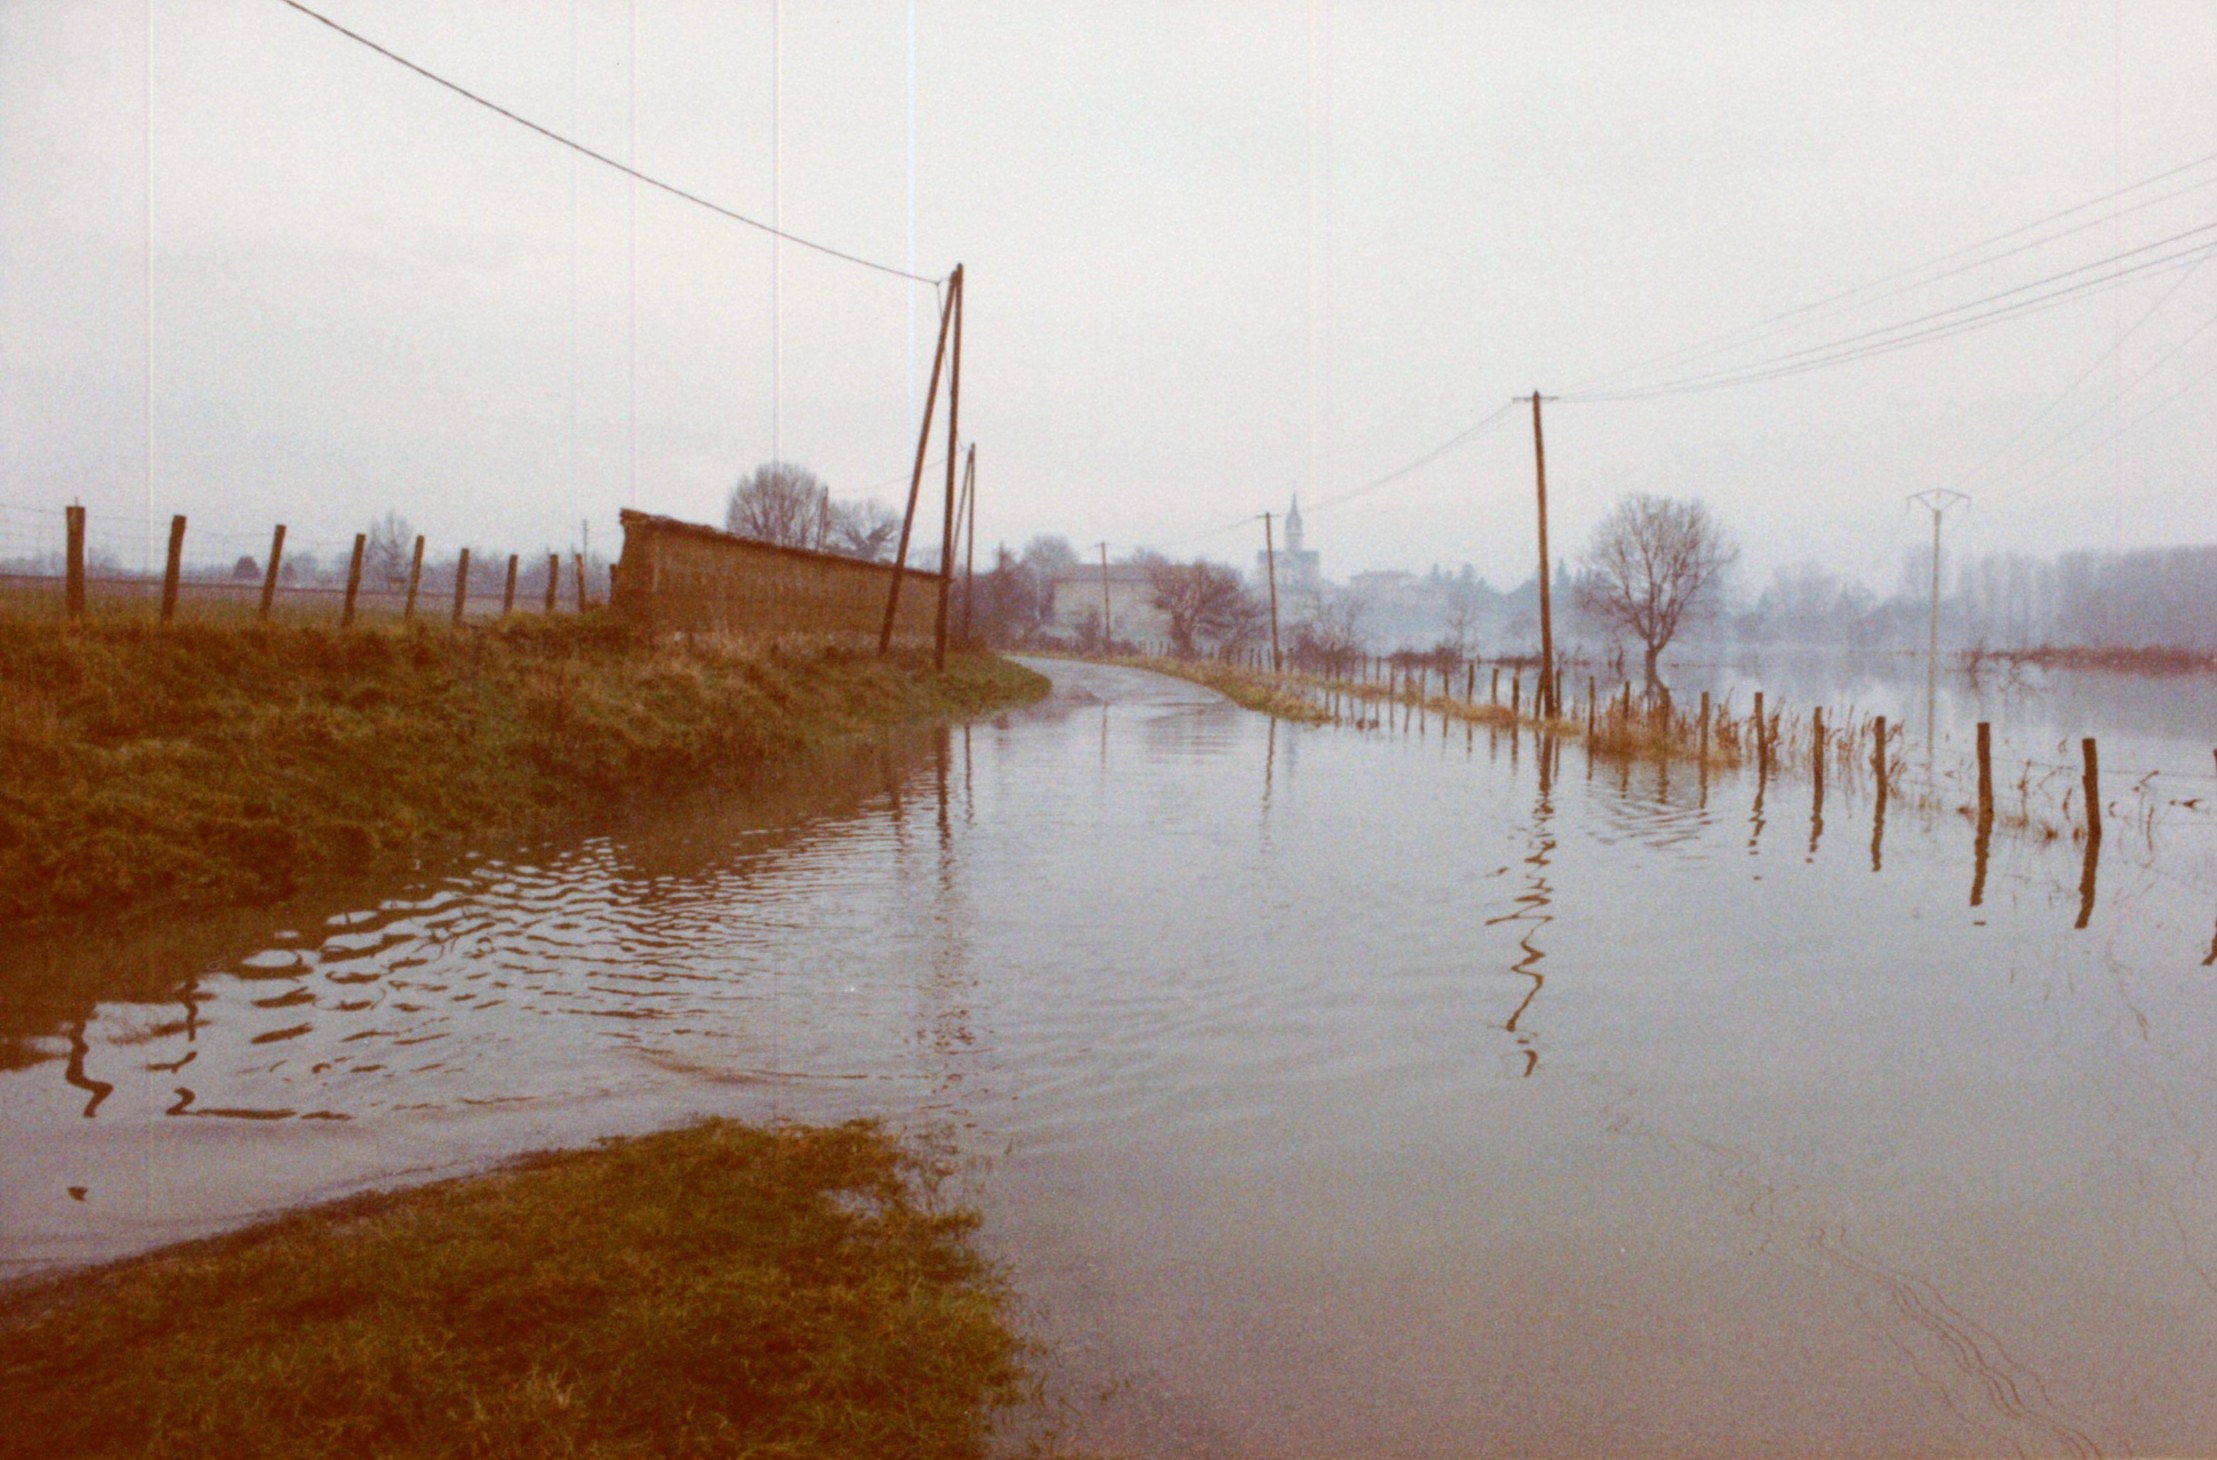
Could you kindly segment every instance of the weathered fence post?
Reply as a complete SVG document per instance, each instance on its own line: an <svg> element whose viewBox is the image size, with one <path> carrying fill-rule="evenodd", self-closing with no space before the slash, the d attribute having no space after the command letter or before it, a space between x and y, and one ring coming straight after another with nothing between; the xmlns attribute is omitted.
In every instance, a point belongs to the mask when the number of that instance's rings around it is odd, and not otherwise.
<svg viewBox="0 0 2217 1460"><path fill-rule="evenodd" d="M1490 704L1498 708L1499 700L1498 690L1499 686L1499 665L1492 667L1489 695Z"/></svg>
<svg viewBox="0 0 2217 1460"><path fill-rule="evenodd" d="M279 576L286 531L285 524L278 524L274 530L257 619L266 623L270 617Z"/></svg>
<svg viewBox="0 0 2217 1460"><path fill-rule="evenodd" d="M418 594L426 539L419 534L415 539L404 609L404 622L412 623Z"/></svg>
<svg viewBox="0 0 2217 1460"><path fill-rule="evenodd" d="M586 565L583 553L579 551L573 555L575 572L577 605L578 611L583 614L587 606L587 580Z"/></svg>
<svg viewBox="0 0 2217 1460"><path fill-rule="evenodd" d="M1768 750L1765 732L1764 705L1764 693L1758 690L1753 693L1753 716L1756 751L1759 775L1767 775L1768 763Z"/></svg>
<svg viewBox="0 0 2217 1460"><path fill-rule="evenodd" d="M518 578L519 555L512 553L508 560L502 612L503 618L513 613Z"/></svg>
<svg viewBox="0 0 2217 1460"><path fill-rule="evenodd" d="M1882 800L1886 793L1888 777L1887 752L1887 716L1881 715L1875 718L1875 759L1874 768L1879 794Z"/></svg>
<svg viewBox="0 0 2217 1460"><path fill-rule="evenodd" d="M1591 744L1595 733L1597 713L1597 683L1595 677L1589 675L1588 712L1586 719L1586 733L1589 750L1589 769Z"/></svg>
<svg viewBox="0 0 2217 1460"><path fill-rule="evenodd" d="M70 505L65 510L66 537L65 610L67 619L72 622L81 621L85 610L85 554L86 510L80 505Z"/></svg>
<svg viewBox="0 0 2217 1460"><path fill-rule="evenodd" d="M545 612L551 614L556 611L560 574L559 554L550 552L545 600Z"/></svg>
<svg viewBox="0 0 2217 1460"><path fill-rule="evenodd" d="M466 547L459 549L452 613L452 625L458 629L462 624L465 612L469 578L470 550Z"/></svg>
<svg viewBox="0 0 2217 1460"><path fill-rule="evenodd" d="M351 554L342 615L342 628L351 627L355 618L357 597L360 585L366 546L366 534L356 533Z"/></svg>
<svg viewBox="0 0 2217 1460"><path fill-rule="evenodd" d="M1820 706L1812 711L1812 754L1820 776L1827 742L1823 710Z"/></svg>
<svg viewBox="0 0 2217 1460"><path fill-rule="evenodd" d="M1709 752L1711 705L1709 692L1703 691L1700 696L1698 715L1698 757L1702 763L1706 764Z"/></svg>
<svg viewBox="0 0 2217 1460"><path fill-rule="evenodd" d="M1466 705L1474 703L1475 681L1475 661L1466 664L1466 684L1465 701Z"/></svg>
<svg viewBox="0 0 2217 1460"><path fill-rule="evenodd" d="M161 601L160 624L167 626L173 621L179 594L182 551L187 521L185 515L174 515L171 522Z"/></svg>
<svg viewBox="0 0 2217 1460"><path fill-rule="evenodd" d="M1512 698L1511 707L1513 720L1521 716L1521 670L1517 670L1512 677Z"/></svg>

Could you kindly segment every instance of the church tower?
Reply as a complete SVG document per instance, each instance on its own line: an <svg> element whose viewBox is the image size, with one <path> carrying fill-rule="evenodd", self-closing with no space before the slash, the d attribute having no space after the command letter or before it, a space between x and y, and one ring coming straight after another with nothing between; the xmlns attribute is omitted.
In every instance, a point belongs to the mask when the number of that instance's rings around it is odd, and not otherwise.
<svg viewBox="0 0 2217 1460"><path fill-rule="evenodd" d="M1304 548L1304 527L1298 504L1298 495L1294 494L1290 508L1284 519L1285 545L1288 554L1300 554Z"/></svg>

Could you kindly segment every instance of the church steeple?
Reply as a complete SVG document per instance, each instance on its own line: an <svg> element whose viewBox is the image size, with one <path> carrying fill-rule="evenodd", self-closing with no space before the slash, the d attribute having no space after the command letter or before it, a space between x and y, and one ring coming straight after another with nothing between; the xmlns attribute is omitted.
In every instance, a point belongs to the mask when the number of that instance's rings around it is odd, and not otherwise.
<svg viewBox="0 0 2217 1460"><path fill-rule="evenodd" d="M1298 505L1298 497L1296 492L1284 521L1286 552L1291 553L1298 553L1304 550L1304 531L1303 522Z"/></svg>

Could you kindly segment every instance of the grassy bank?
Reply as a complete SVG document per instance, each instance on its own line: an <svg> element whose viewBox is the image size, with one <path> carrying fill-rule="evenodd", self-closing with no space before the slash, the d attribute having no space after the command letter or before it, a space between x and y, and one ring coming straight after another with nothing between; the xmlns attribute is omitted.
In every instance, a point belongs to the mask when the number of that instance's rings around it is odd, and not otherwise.
<svg viewBox="0 0 2217 1460"><path fill-rule="evenodd" d="M884 728L974 715L1043 695L1044 679L989 655L959 655L938 675L925 657L736 645L643 645L605 618L528 618L466 632L293 626L174 626L121 622L64 631L51 624L0 619L0 889L0 929L109 917L184 904L233 904L274 899L323 874L408 865L431 852L706 782L740 778L764 764Z"/></svg>
<svg viewBox="0 0 2217 1460"><path fill-rule="evenodd" d="M928 1172L873 1125L771 1130L717 1123L529 1159L495 1174L303 1211L239 1234L0 1294L0 1456L977 1456L990 1420L1024 1394L1020 1347L1004 1320L1006 1289L966 1244L975 1219L929 1199Z"/></svg>

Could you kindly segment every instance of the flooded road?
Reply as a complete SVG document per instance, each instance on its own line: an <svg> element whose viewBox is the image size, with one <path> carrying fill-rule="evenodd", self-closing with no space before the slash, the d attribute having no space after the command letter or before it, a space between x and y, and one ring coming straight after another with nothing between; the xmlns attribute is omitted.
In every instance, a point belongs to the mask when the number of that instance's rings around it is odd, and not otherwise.
<svg viewBox="0 0 2217 1460"><path fill-rule="evenodd" d="M1192 686L1120 669L1046 663L1058 692L1039 708L879 754L741 806L683 808L596 839L505 857L245 941L182 984L148 977L130 946L54 977L87 993L0 1024L0 1258L13 1272L143 1248L290 1203L713 1112L817 1118L876 1112L978 1158L971 1189L1049 1340L1078 1437L1146 1453L1302 1457L1786 1451L1850 1455L2211 1453L2217 1443L2217 817L2185 806L2143 841L2114 832L2087 875L2082 847L1997 833L1973 906L1972 829L1947 808L1877 807L1868 786L1694 775L1426 719L1373 730L1277 725Z"/></svg>

